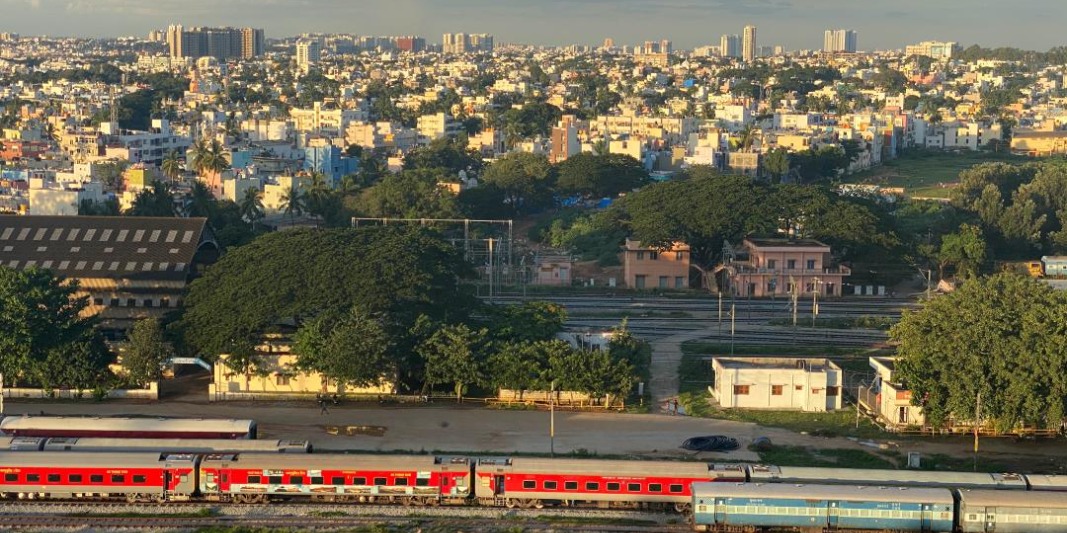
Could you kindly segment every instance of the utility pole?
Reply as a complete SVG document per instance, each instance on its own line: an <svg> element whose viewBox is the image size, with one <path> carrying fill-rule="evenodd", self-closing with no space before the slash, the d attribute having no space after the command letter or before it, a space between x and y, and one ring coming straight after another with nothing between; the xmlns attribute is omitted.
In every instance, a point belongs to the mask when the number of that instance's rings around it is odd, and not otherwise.
<svg viewBox="0 0 1067 533"><path fill-rule="evenodd" d="M735 319L736 317L735 306L736 305L732 304L730 313L731 319L731 356L735 355L734 354L735 332Z"/></svg>
<svg viewBox="0 0 1067 533"><path fill-rule="evenodd" d="M554 379L551 383L550 410L550 455L554 457L554 414L555 392L555 383Z"/></svg>
<svg viewBox="0 0 1067 533"><path fill-rule="evenodd" d="M818 314L818 297L820 280L817 278L813 278L813 297L812 320L812 328L816 328L816 318Z"/></svg>
<svg viewBox="0 0 1067 533"><path fill-rule="evenodd" d="M977 465L979 449L979 430L981 422L981 394L980 391L976 394L976 408L974 430L974 463L973 468L976 473L977 471Z"/></svg>
<svg viewBox="0 0 1067 533"><path fill-rule="evenodd" d="M490 238L488 240L489 255L488 262L488 269L489 293L489 301L491 305L493 302L493 266L494 244L494 239Z"/></svg>
<svg viewBox="0 0 1067 533"><path fill-rule="evenodd" d="M924 275L926 282L926 299L929 300L931 296L932 286L932 269L918 269L920 275Z"/></svg>
<svg viewBox="0 0 1067 533"><path fill-rule="evenodd" d="M723 305L722 296L722 291L720 291L718 295L718 321L719 337L722 333L722 318L723 312L722 303Z"/></svg>

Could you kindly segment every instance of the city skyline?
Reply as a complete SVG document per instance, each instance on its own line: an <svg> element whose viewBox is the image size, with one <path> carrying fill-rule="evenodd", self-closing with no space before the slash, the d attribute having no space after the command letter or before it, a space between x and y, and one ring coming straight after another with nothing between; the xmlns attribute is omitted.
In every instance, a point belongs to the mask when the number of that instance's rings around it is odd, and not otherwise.
<svg viewBox="0 0 1067 533"><path fill-rule="evenodd" d="M1059 44L1057 22L1067 15L1067 3L1054 0L1024 0L1008 5L988 0L948 0L937 4L903 0L888 8L837 0L747 0L743 2L712 0L700 4L687 0L543 0L533 4L510 0L405 0L353 3L336 0L235 0L223 3L200 0L160 0L151 4L120 0L0 0L6 16L0 30L28 35L77 36L141 36L170 24L263 27L269 37L295 36L307 32L424 35L433 43L445 32L494 33L499 43L516 42L540 45L597 44L610 37L618 46L668 38L680 49L717 43L722 33L738 33L745 24L760 27L761 41L798 49L820 49L826 27L848 27L863 35L862 50L899 49L912 42L933 39L988 46L1013 46L1043 50Z"/></svg>

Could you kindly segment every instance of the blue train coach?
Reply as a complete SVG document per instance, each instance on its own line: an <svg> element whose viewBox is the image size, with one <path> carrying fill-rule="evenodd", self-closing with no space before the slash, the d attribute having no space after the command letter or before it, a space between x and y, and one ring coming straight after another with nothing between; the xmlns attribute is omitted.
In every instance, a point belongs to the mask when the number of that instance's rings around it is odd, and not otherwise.
<svg viewBox="0 0 1067 533"><path fill-rule="evenodd" d="M883 530L926 532L952 532L954 524L954 501L952 492L947 489L796 484L722 483L695 483L693 487L693 524L696 529L702 531L742 528L767 528Z"/></svg>

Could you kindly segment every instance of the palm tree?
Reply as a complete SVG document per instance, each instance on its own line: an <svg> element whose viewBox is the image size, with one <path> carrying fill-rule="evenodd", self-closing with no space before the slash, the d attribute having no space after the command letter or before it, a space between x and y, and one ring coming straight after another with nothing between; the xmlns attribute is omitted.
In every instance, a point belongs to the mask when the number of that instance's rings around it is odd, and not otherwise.
<svg viewBox="0 0 1067 533"><path fill-rule="evenodd" d="M281 201L284 213L290 217L291 221L291 225L295 225L295 216L303 214L305 207L305 198L296 185L292 185L290 189L284 192L282 196Z"/></svg>
<svg viewBox="0 0 1067 533"><path fill-rule="evenodd" d="M202 175L207 166L207 163L210 158L210 146L206 138L200 138L191 147L192 158L191 156L191 164L197 175Z"/></svg>
<svg viewBox="0 0 1067 533"><path fill-rule="evenodd" d="M219 173L230 168L230 164L225 157L225 147L216 139L212 139L209 148L209 156L206 162L206 169L213 173Z"/></svg>
<svg viewBox="0 0 1067 533"><path fill-rule="evenodd" d="M164 159L161 165L161 170L166 177L172 181L176 181L181 175L183 171L181 161L179 160L177 152L172 150L168 154Z"/></svg>
<svg viewBox="0 0 1067 533"><path fill-rule="evenodd" d="M209 188L202 182L196 180L193 184L185 203L185 210L188 216L199 217L210 217L214 211L215 205L215 199Z"/></svg>
<svg viewBox="0 0 1067 533"><path fill-rule="evenodd" d="M264 214L264 206L262 202L262 194L260 190L251 186L245 192L240 202L239 207L242 218L254 226L256 221L263 218Z"/></svg>

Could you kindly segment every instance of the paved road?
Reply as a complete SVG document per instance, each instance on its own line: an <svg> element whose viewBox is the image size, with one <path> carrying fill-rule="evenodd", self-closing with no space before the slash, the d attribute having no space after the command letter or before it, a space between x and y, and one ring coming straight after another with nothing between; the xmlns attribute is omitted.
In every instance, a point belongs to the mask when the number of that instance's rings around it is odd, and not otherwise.
<svg viewBox="0 0 1067 533"><path fill-rule="evenodd" d="M681 344L686 341L699 339L708 335L709 331L698 330L679 333L651 341L652 359L650 371L651 377L649 387L649 392L659 411L665 414L667 401L676 398L679 392L679 365L682 357Z"/></svg>

